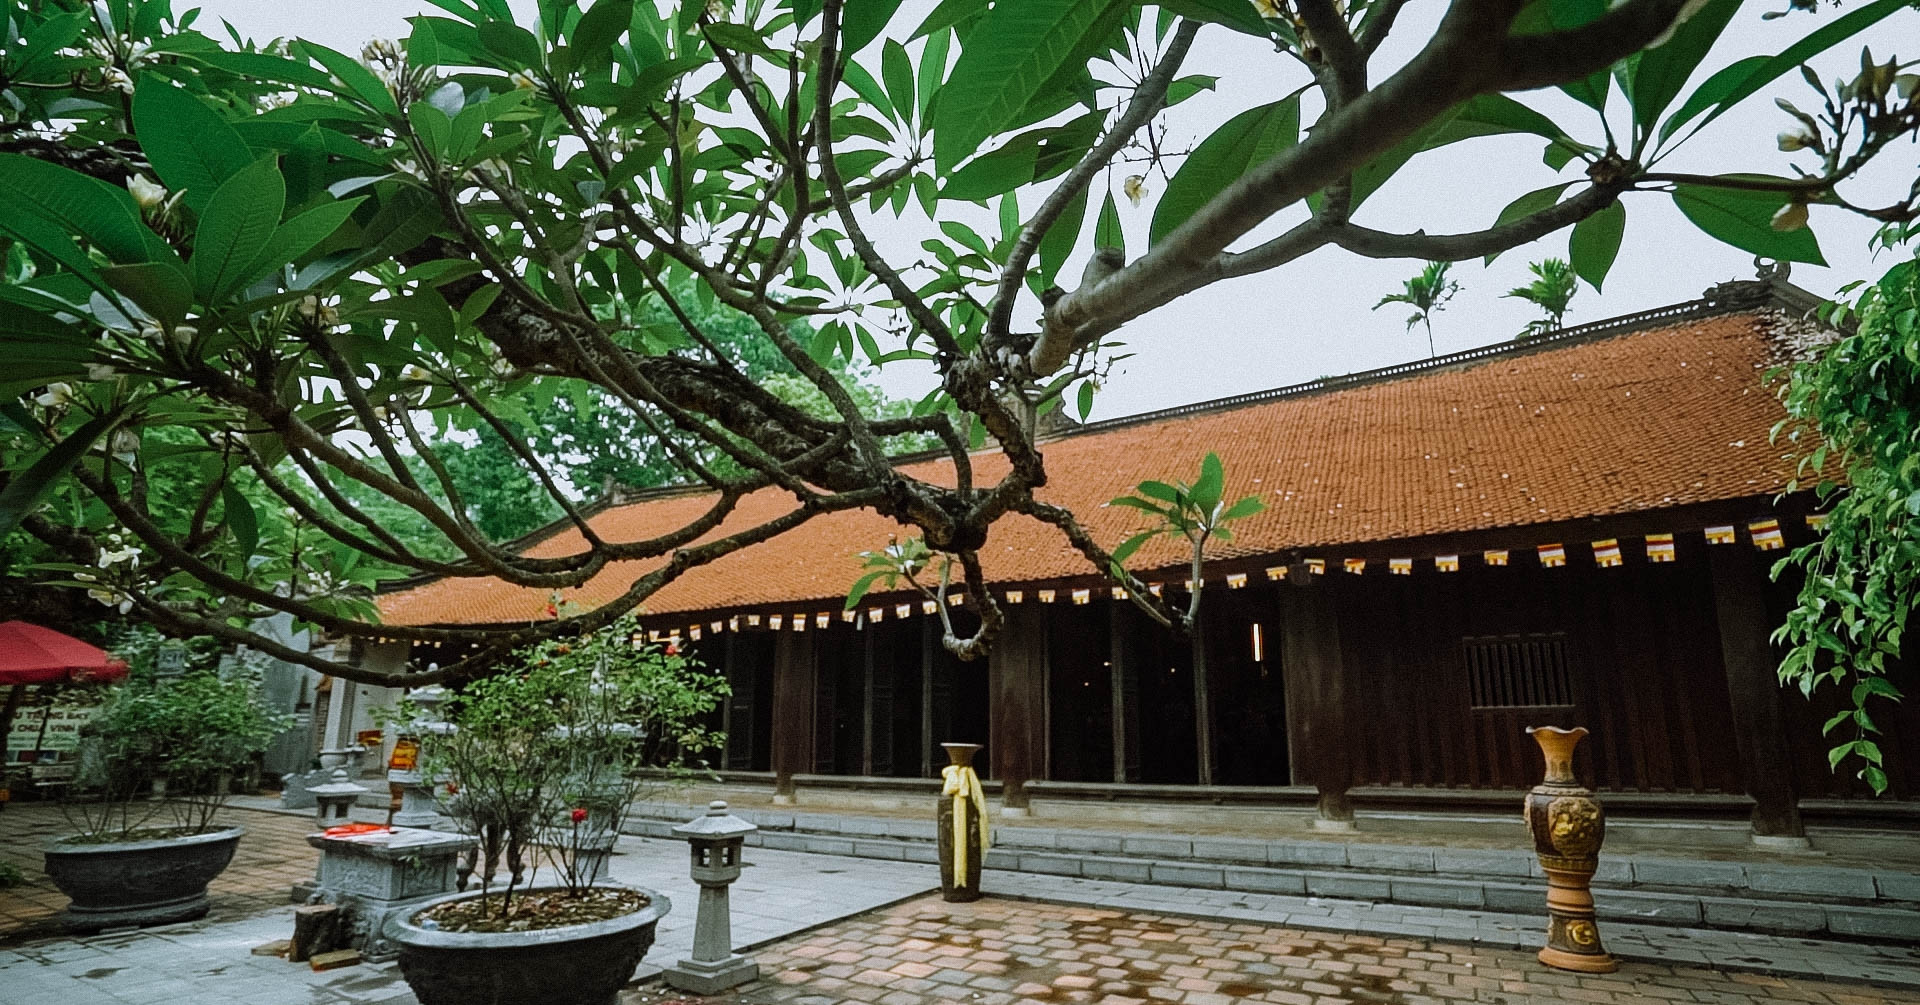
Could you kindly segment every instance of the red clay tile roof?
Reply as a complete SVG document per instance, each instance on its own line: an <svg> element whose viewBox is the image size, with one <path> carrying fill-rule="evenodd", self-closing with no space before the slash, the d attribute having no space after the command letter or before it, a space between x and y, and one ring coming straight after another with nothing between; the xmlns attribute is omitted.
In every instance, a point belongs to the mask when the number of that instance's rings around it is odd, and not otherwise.
<svg viewBox="0 0 1920 1005"><path fill-rule="evenodd" d="M1760 377L1777 356L1763 314L1748 312L1690 321L1342 389L1080 433L1042 444L1051 481L1040 497L1073 509L1102 543L1115 544L1141 524L1135 512L1102 505L1142 479L1191 479L1208 450L1219 452L1228 473L1229 498L1258 492L1268 509L1236 526L1236 540L1209 553L1220 558L1566 520L1780 492L1793 468L1767 434L1783 411ZM823 515L794 531L692 571L651 597L642 611L659 614L816 602L835 611L859 572L858 552L882 547L903 528L869 511ZM548 594L491 580L441 580L383 596L378 601L386 622L409 625L519 622L543 618ZM1055 530L1014 515L996 525L981 558L991 581L1009 583L1081 576L1094 572ZM710 495L685 494L609 508L591 519L601 537L614 542L653 536L691 520L709 505ZM616 565L564 597L586 608L608 601L656 561ZM719 534L785 513L793 501L770 488L744 500ZM578 533L568 528L529 549L529 554L552 557L581 549ZM1140 568L1174 567L1184 557L1170 544L1143 549L1134 562ZM986 450L973 459L978 481L996 478L1006 469L1001 454ZM928 460L904 466L915 477L951 483L950 464Z"/></svg>

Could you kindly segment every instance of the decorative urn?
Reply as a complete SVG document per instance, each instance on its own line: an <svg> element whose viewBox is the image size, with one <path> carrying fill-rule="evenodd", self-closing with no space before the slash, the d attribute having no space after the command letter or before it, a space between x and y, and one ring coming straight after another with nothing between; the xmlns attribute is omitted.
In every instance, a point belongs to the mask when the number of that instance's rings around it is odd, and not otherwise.
<svg viewBox="0 0 1920 1005"><path fill-rule="evenodd" d="M1527 731L1542 749L1545 761L1545 777L1525 797L1524 816L1540 863L1548 878L1548 943L1537 956L1547 966L1586 973L1609 973L1617 969L1617 962L1602 948L1590 886L1605 833L1604 811L1592 792L1578 782L1571 766L1574 753L1587 728L1529 727Z"/></svg>
<svg viewBox="0 0 1920 1005"><path fill-rule="evenodd" d="M972 765L973 756L983 747L970 743L941 743L952 762L942 770L943 785L936 812L936 825L942 896L946 902L971 902L981 897L981 871L985 852L989 844L985 803L978 777Z"/></svg>

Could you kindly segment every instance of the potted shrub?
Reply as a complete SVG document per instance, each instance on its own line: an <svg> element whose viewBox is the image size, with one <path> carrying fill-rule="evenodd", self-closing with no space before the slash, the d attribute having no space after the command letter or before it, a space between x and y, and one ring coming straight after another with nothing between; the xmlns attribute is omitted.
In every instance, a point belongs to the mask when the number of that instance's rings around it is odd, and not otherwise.
<svg viewBox="0 0 1920 1005"><path fill-rule="evenodd" d="M172 680L137 678L116 687L82 732L76 773L60 807L77 832L49 842L44 849L46 874L72 901L59 918L72 931L95 931L108 927L171 922L199 917L208 911L206 887L229 863L244 829L218 821L235 773L245 771L286 723L287 717L266 712L257 701L253 682L199 671Z"/></svg>
<svg viewBox="0 0 1920 1005"><path fill-rule="evenodd" d="M645 787L684 777L720 736L701 725L727 691L724 679L677 652L643 643L636 626L629 619L591 637L538 645L517 654L515 669L468 685L446 699L444 728L420 730L419 769L424 777L444 780L448 814L479 842L459 868L460 892L429 902L416 912L389 919L385 934L398 946L400 971L423 1005L564 1005L612 1003L653 942L655 926L671 907L663 895L606 881L603 866L631 803ZM403 705L395 716L413 722L416 711Z"/></svg>

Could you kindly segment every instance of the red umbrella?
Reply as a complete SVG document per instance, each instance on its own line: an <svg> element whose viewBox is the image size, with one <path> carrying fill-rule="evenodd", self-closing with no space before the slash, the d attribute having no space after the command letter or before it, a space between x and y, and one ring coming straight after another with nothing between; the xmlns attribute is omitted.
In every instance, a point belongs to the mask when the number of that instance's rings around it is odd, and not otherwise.
<svg viewBox="0 0 1920 1005"><path fill-rule="evenodd" d="M20 621L11 621L0 625L0 685L56 683L72 680L109 681L125 675L127 668L124 662L115 659L99 648L53 630Z"/></svg>
<svg viewBox="0 0 1920 1005"><path fill-rule="evenodd" d="M57 683L69 681L110 681L125 676L127 663L112 658L103 650L53 630L20 621L0 623L0 685L13 684L4 706L0 708L0 754L5 754L6 739L27 685ZM6 789L5 780L0 778L0 790ZM0 807L4 807L5 799L0 797Z"/></svg>

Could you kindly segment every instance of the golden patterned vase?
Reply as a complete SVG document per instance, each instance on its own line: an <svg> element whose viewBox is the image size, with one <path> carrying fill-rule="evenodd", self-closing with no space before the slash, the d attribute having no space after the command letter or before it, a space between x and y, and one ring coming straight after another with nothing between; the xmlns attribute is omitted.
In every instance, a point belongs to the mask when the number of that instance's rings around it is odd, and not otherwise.
<svg viewBox="0 0 1920 1005"><path fill-rule="evenodd" d="M946 902L969 902L981 897L981 870L985 851L983 806L977 777L972 766L973 755L982 749L981 745L964 743L942 743L952 763L943 770L943 789L937 803L936 826L942 897Z"/></svg>
<svg viewBox="0 0 1920 1005"><path fill-rule="evenodd" d="M1540 862L1548 878L1548 943L1537 956L1547 966L1585 973L1610 973L1619 965L1604 949L1599 936L1590 884L1604 837L1604 811L1590 790L1579 784L1571 768L1574 751L1589 731L1584 728L1563 729L1549 726L1526 729L1539 745L1546 761L1544 781L1530 790L1524 802L1524 816Z"/></svg>

